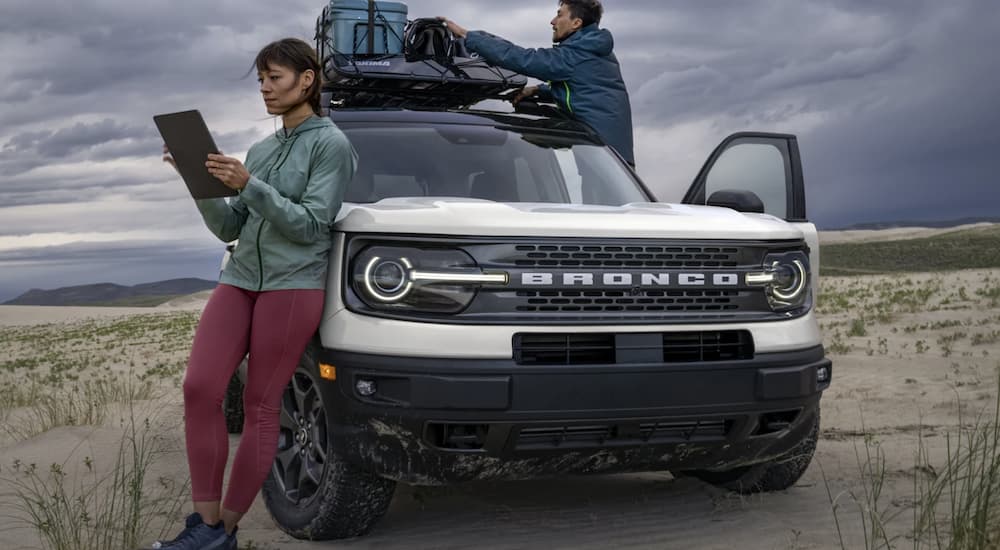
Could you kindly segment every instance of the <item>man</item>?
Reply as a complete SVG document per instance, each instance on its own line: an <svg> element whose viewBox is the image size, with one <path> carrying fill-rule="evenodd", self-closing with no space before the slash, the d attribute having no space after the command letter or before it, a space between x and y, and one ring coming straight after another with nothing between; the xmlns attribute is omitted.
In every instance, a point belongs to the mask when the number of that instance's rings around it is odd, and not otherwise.
<svg viewBox="0 0 1000 550"><path fill-rule="evenodd" d="M556 16L551 20L554 48L523 48L483 31L469 31L445 17L440 18L454 35L465 39L466 49L478 54L490 63L547 82L539 86L527 86L515 97L514 102L532 96L555 101L559 107L590 126L631 165L635 166L630 102L617 59L613 52L613 37L609 31L598 27L604 9L599 0L561 0Z"/></svg>

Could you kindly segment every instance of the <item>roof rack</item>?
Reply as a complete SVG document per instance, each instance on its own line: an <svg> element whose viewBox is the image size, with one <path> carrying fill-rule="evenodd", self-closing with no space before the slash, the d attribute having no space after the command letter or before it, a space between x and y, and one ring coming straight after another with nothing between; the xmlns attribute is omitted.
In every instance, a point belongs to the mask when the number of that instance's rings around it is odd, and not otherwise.
<svg viewBox="0 0 1000 550"><path fill-rule="evenodd" d="M329 106L333 108L363 107L394 108L429 108L446 109L467 107L486 99L509 99L513 93L525 86L527 82L523 75L493 66L479 58L452 57L446 60L432 58L410 61L403 54L389 55L348 55L336 53L326 59L324 92L330 99Z"/></svg>

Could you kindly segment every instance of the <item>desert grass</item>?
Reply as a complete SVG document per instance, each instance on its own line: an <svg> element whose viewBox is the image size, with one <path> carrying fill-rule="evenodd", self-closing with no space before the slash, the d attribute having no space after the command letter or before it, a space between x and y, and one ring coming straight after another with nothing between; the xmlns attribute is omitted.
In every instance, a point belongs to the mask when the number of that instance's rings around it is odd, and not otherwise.
<svg viewBox="0 0 1000 550"><path fill-rule="evenodd" d="M996 270L965 271L958 275L947 275L943 273L897 274L874 276L827 277L822 280L816 307L827 351L834 355L845 355L855 351L863 351L868 355L892 355L903 357L911 353L919 355L932 354L942 357L988 357L1000 340L1000 331L994 328L1000 321L1000 313L984 316L979 313L998 310L997 300L992 289L1000 287L1000 278ZM900 327L892 326L891 333L917 336L901 348L889 349L888 333L882 333L880 328L911 319Z"/></svg>
<svg viewBox="0 0 1000 550"><path fill-rule="evenodd" d="M171 451L168 443L155 430L148 419L138 420L133 407L129 404L130 414L109 473L100 475L92 458L86 456L73 473L67 462L56 462L43 466L15 461L2 476L16 495L16 501L9 516L15 523L32 527L46 550L80 550L85 549L134 550L150 532L165 533L169 523L187 502L188 485L167 477L150 478L150 470L163 455Z"/></svg>
<svg viewBox="0 0 1000 550"><path fill-rule="evenodd" d="M823 272L823 276L817 307L827 353L851 361L860 355L939 361L939 372L956 396L951 408L958 411L958 423L950 426L917 426L917 440L912 449L886 446L879 431L862 426L854 447L856 473L848 488L836 494L826 472L822 472L841 548L853 548L854 540L847 540L845 525L859 525L865 549L903 548L924 549L1000 549L1000 398L980 362L991 361L998 353L999 332L1000 278L996 269L1000 264L1000 225L987 228L954 232L927 239L829 245L823 247ZM898 458L909 450L913 457L912 467L900 473L887 466L887 456ZM945 440L945 450L935 439L935 454L928 451L927 429ZM983 398L992 398L992 406L980 409ZM928 381L906 378L906 384L922 384ZM900 490L900 477L913 491Z"/></svg>
<svg viewBox="0 0 1000 550"><path fill-rule="evenodd" d="M156 416L138 411L161 410L156 401L178 386L199 314L195 311L134 315L121 318L18 327L0 327L5 355L0 361L0 435L17 442L62 426L104 426L119 417L122 433L115 455L108 464L99 464L89 456L80 461L59 457L47 465L18 461L0 466L0 480L16 498L7 516L22 526L32 527L45 550L134 549L149 535L165 535L187 499L188 485L166 477L152 477L151 472L167 453L177 453L176 444L160 435L168 431L153 422Z"/></svg>
<svg viewBox="0 0 1000 550"><path fill-rule="evenodd" d="M25 440L60 426L102 425L107 418L110 406L116 403L128 404L152 398L154 393L153 385L149 380L142 381L130 376L106 376L97 379L83 381L71 387L47 391L38 382L33 382L24 390L11 389L10 397L6 397L24 408L18 413L12 414L10 409L5 409L2 428L6 434L15 440Z"/></svg>
<svg viewBox="0 0 1000 550"><path fill-rule="evenodd" d="M890 526L907 511L905 507L890 507L885 491L890 475L887 466L886 452L877 435L863 428L864 435L860 443L855 444L858 486L835 495L824 471L823 476L841 549L853 548L844 539L844 516L853 514L860 521L865 550L877 550L910 547L916 550L979 550L1000 548L1000 397L996 397L991 410L980 412L970 424L960 423L958 428L946 434L946 455L942 465L929 457L923 432L919 432L913 468L910 472L913 490L913 501L910 507L911 521L910 532L905 536Z"/></svg>
<svg viewBox="0 0 1000 550"><path fill-rule="evenodd" d="M914 510L914 540L925 544L914 548L925 548L954 550L1000 548L1000 397L998 397L990 414L977 414L973 422L967 427L960 422L960 428L947 436L947 457L942 469L936 472L924 452L918 453L918 464L936 475L915 478L919 505Z"/></svg>
<svg viewBox="0 0 1000 550"><path fill-rule="evenodd" d="M152 399L161 388L179 386L198 315L196 311L137 315L116 319L28 326L0 327L0 341L4 342L4 356L0 361L0 433L16 440L23 440L60 426L99 425L107 419L109 410L120 404Z"/></svg>

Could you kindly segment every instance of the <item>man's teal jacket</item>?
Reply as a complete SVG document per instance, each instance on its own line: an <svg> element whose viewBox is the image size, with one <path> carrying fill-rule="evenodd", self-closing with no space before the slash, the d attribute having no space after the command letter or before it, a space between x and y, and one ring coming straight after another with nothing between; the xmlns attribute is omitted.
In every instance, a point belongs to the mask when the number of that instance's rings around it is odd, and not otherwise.
<svg viewBox="0 0 1000 550"><path fill-rule="evenodd" d="M554 99L562 110L571 114L594 129L608 145L612 146L625 160L634 165L632 120L630 102L617 59L613 52L614 40L609 30L598 28L596 23L581 28L553 48L523 48L503 39L482 31L469 31L465 40L466 48L478 54L491 64L548 82L539 87L539 96L544 99Z"/></svg>

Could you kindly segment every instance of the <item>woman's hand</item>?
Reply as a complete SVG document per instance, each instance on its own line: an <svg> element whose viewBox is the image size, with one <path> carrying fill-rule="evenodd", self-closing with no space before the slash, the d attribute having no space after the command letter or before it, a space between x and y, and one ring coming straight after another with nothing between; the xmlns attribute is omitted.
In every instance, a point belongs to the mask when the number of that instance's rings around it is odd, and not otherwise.
<svg viewBox="0 0 1000 550"><path fill-rule="evenodd" d="M209 173L218 179L229 188L236 190L242 190L248 183L250 175L242 162L235 158L225 156L221 154L209 154L206 163Z"/></svg>
<svg viewBox="0 0 1000 550"><path fill-rule="evenodd" d="M173 158L166 144L163 144L163 154L162 158L163 162L167 163L173 167L175 171L179 172L177 167L176 162Z"/></svg>

